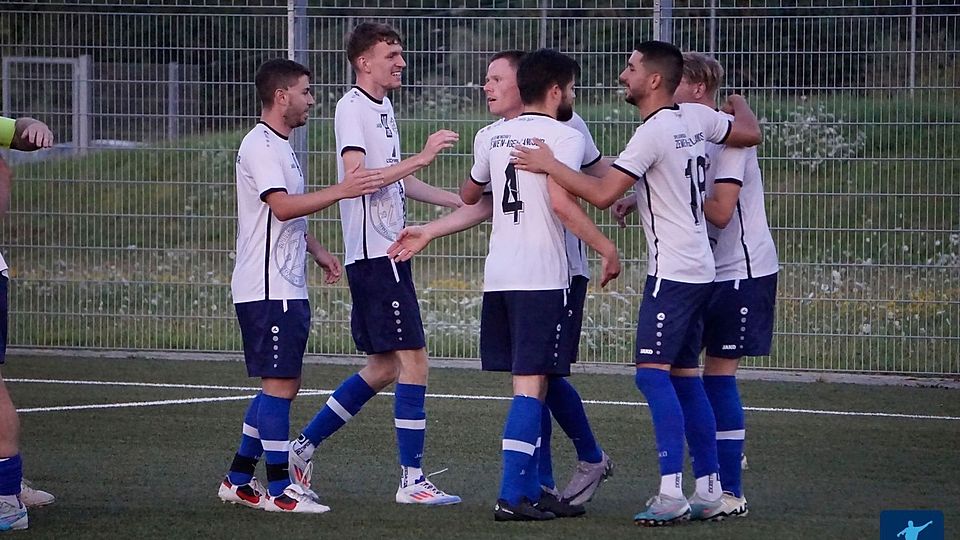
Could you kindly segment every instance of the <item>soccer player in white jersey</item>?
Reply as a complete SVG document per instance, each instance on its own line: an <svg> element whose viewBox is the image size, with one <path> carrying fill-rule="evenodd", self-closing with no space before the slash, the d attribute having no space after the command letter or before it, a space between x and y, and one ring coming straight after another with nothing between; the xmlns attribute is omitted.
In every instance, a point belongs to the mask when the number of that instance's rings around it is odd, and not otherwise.
<svg viewBox="0 0 960 540"><path fill-rule="evenodd" d="M661 477L660 490L634 518L637 524L650 526L668 524L691 518L711 518L721 498L715 441L716 423L697 368L703 315L710 294L715 273L703 212L705 140L740 145L758 144L761 136L758 123L746 103L738 96L730 98L736 113L734 122L705 107L682 109L676 105L672 96L682 76L682 54L673 44L648 40L637 45L620 77L628 102L637 106L644 120L608 173L600 180L578 173L553 157L547 144L535 149L515 148L518 169L547 172L557 183L602 209L610 206L635 183L645 206L642 216L649 257L648 276L638 317L636 344L636 384L649 402L656 437ZM685 431L692 459L697 465L696 492L690 503L682 492L682 472Z"/></svg>
<svg viewBox="0 0 960 540"><path fill-rule="evenodd" d="M409 262L395 263L385 252L405 223L405 198L453 208L463 205L458 195L425 184L412 174L431 163L439 152L452 146L459 138L453 131L441 130L430 136L421 152L406 159L400 160L400 138L394 112L387 93L400 86L404 63L400 36L388 24L362 23L353 30L347 40L346 54L356 74L356 85L336 104L335 123L339 175L353 169L382 171L384 186L376 192L351 201L341 201L340 207L346 253L346 270L352 298L351 329L357 348L367 354L367 366L343 382L290 447L290 467L294 480L308 489L315 447L344 425L374 395L396 381L394 416L401 473L395 501L402 504L446 505L460 503L460 497L442 492L422 472L426 422L425 401L428 367L424 333Z"/></svg>
<svg viewBox="0 0 960 540"><path fill-rule="evenodd" d="M22 461L19 450L19 422L16 410L0 372L0 532L28 529L28 507L39 506L53 502L54 497L48 493L28 487L23 484ZM25 151L31 151L50 147L53 143L53 134L46 124L34 119L25 117L17 119L0 117L0 148L9 148ZM5 361L8 325L8 266L0 254L0 367ZM13 177L11 169L0 156L0 217L4 217L9 207Z"/></svg>
<svg viewBox="0 0 960 540"><path fill-rule="evenodd" d="M315 494L290 481L288 470L289 414L291 403L300 388L302 361L309 333L311 315L305 277L305 262L307 253L324 269L327 284L337 281L341 275L340 263L308 232L306 216L342 200L375 192L383 184L383 175L375 171L353 171L343 183L305 194L303 173L288 140L292 130L305 124L314 101L310 88L310 72L303 66L288 59L267 60L257 71L255 82L262 109L259 123L244 136L236 161L238 224L236 261L231 287L242 338L248 376L260 378L262 391L254 398L246 411L239 448L217 494L223 501L276 512L321 513L330 509L318 502ZM252 475L261 454L265 454L268 485L266 491Z"/></svg>
<svg viewBox="0 0 960 540"><path fill-rule="evenodd" d="M540 506L550 506L555 500L567 503L565 507L553 506L552 510L560 517L584 512L581 505L592 498L600 483L612 474L613 463L600 447L591 429L580 397L576 390L564 377L549 377L542 416L541 443L538 472L544 492ZM387 253L399 260L407 260L424 249L433 239L462 231L491 218L495 209L489 183L480 200L462 207L426 225L405 228ZM488 67L484 88L490 113L502 117L484 130L520 116L524 109L517 83L517 67L525 52L516 50L507 50L494 54ZM589 276L585 242L565 229L565 241L571 279L567 294L568 309L560 350L574 363L578 352L583 310ZM578 463L570 481L561 493L554 480L550 447L553 416L574 444L578 455ZM574 112L571 118L562 122L584 135L584 153L580 169L594 176L602 176L609 167L609 162L603 158L582 118ZM603 244L607 251L602 254L611 264L619 259L615 246L585 216L581 216L594 244ZM470 186L474 183L468 179L465 185ZM619 268L608 268L611 273Z"/></svg>

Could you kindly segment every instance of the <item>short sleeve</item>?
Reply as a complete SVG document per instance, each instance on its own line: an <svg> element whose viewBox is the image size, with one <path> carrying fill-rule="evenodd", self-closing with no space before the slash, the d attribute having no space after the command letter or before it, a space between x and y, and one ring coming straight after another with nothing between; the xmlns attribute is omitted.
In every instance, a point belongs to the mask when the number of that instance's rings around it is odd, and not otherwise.
<svg viewBox="0 0 960 540"><path fill-rule="evenodd" d="M752 149L748 148L740 148L724 146L719 154L717 158L715 179L713 183L732 183L742 187L745 176L746 165L748 161Z"/></svg>
<svg viewBox="0 0 960 540"><path fill-rule="evenodd" d="M584 137L584 147L582 163L579 168L587 168L596 163L601 159L602 155L595 142L584 120L575 112L572 118L564 124L577 130Z"/></svg>
<svg viewBox="0 0 960 540"><path fill-rule="evenodd" d="M575 170L579 170L583 162L584 146L584 138L582 134L578 132L570 132L557 140L554 147L552 148L555 158L571 169Z"/></svg>
<svg viewBox="0 0 960 540"><path fill-rule="evenodd" d="M488 185L491 180L489 166L489 155L488 130L481 129L475 136L474 145L474 162L470 174L471 180L478 185Z"/></svg>
<svg viewBox="0 0 960 540"><path fill-rule="evenodd" d="M359 108L363 105L357 100L343 99L338 103L335 113L335 131L338 156L342 156L346 151L355 150L366 153L367 147L363 132L361 118L361 112Z"/></svg>
<svg viewBox="0 0 960 540"><path fill-rule="evenodd" d="M701 104L690 103L683 105L683 115L692 114L703 130L704 136L708 141L718 144L723 144L730 132L732 125L732 121L726 114Z"/></svg>
<svg viewBox="0 0 960 540"><path fill-rule="evenodd" d="M9 148L13 141L15 135L16 125L16 120L9 118L0 116L0 147L5 148Z"/></svg>
<svg viewBox="0 0 960 540"><path fill-rule="evenodd" d="M649 129L643 129L647 124L639 126L634 134L614 163L612 167L626 174L635 180L639 180L660 158L660 148L655 139L651 134Z"/></svg>
<svg viewBox="0 0 960 540"><path fill-rule="evenodd" d="M277 154L276 149L272 147L268 139L258 137L250 144L242 147L238 156L240 169L251 181L262 201L270 193L277 191L286 191L287 189L284 179L282 164Z"/></svg>

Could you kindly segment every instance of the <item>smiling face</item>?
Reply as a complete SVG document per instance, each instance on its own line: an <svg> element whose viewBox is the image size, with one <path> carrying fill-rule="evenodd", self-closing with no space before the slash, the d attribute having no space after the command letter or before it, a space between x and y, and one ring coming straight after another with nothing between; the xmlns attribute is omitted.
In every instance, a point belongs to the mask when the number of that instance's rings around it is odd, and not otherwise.
<svg viewBox="0 0 960 540"><path fill-rule="evenodd" d="M625 88L625 100L629 103L635 105L641 102L649 96L653 89L655 83L654 79L660 79L659 74L653 74L649 72L642 61L643 55L634 50L628 60L627 65L621 73L619 77L619 81Z"/></svg>
<svg viewBox="0 0 960 540"><path fill-rule="evenodd" d="M298 79L296 84L278 92L283 92L283 97L282 102L285 103L285 109L283 115L284 122L288 127L293 128L299 127L305 125L309 116L309 112L315 101L311 90L309 77L306 75L302 75Z"/></svg>
<svg viewBox="0 0 960 540"><path fill-rule="evenodd" d="M406 65L405 61L402 55L403 47L398 43L391 44L384 41L378 41L375 45L363 54L359 59L360 66L371 82L385 90L399 88L402 83L402 73Z"/></svg>
<svg viewBox="0 0 960 540"><path fill-rule="evenodd" d="M483 88L490 113L496 116L505 117L518 115L522 111L523 106L517 84L516 67L506 58L500 58L490 63L487 70L486 80Z"/></svg>

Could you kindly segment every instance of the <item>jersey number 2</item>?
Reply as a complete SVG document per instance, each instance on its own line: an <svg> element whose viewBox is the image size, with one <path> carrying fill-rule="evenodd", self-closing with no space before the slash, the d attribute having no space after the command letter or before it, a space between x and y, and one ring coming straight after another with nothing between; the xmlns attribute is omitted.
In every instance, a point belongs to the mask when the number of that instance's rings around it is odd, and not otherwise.
<svg viewBox="0 0 960 540"><path fill-rule="evenodd" d="M513 213L513 220L515 224L519 223L520 218L520 214L523 210L523 203L519 198L519 192L517 178L517 173L514 164L511 163L506 166L505 173L506 178L502 200L502 210L504 214Z"/></svg>

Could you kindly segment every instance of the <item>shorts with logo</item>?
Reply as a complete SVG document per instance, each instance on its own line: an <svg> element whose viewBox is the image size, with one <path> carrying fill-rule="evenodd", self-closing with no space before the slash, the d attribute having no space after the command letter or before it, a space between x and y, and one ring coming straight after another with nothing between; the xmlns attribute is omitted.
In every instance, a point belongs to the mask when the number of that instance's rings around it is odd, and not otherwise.
<svg viewBox="0 0 960 540"><path fill-rule="evenodd" d="M777 283L777 273L757 278L716 282L710 300L704 319L705 325L703 344L709 356L734 359L744 356L769 356L772 343Z"/></svg>
<svg viewBox="0 0 960 540"><path fill-rule="evenodd" d="M648 276L646 281L638 317L636 336L635 363L659 363L668 364L675 368L698 368L703 328L703 318L713 287L712 283L696 284L679 282Z"/></svg>
<svg viewBox="0 0 960 540"><path fill-rule="evenodd" d="M7 341L8 325L8 278L4 275L0 274L0 364L5 363L5 357Z"/></svg>
<svg viewBox="0 0 960 540"><path fill-rule="evenodd" d="M510 372L515 375L542 375L565 376L570 375L570 358L568 354L561 354L562 332L566 317L565 301L566 289L553 290L517 291L493 291L484 293L481 317L480 353L482 370Z"/></svg>
<svg viewBox="0 0 960 540"><path fill-rule="evenodd" d="M357 349L368 354L384 353L399 350L414 350L424 348L426 344L422 321L409 261L395 263L387 257L358 260L346 266L346 271L352 298L351 329Z"/></svg>
<svg viewBox="0 0 960 540"><path fill-rule="evenodd" d="M264 378L297 378L301 376L303 358L309 334L311 312L309 301L305 299L295 300L264 300L234 304L241 332L248 376Z"/></svg>
<svg viewBox="0 0 960 540"><path fill-rule="evenodd" d="M583 318L583 313L589 280L585 275L574 275L567 292L567 304L564 312L565 317L561 334L560 352L568 359L571 364L576 362L578 357Z"/></svg>

